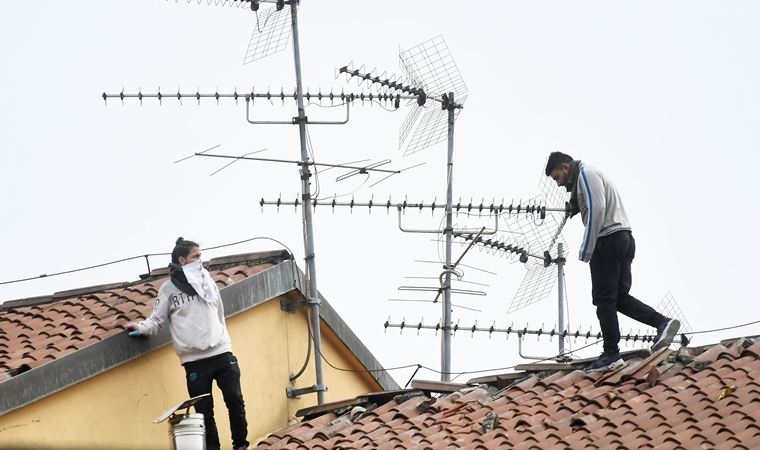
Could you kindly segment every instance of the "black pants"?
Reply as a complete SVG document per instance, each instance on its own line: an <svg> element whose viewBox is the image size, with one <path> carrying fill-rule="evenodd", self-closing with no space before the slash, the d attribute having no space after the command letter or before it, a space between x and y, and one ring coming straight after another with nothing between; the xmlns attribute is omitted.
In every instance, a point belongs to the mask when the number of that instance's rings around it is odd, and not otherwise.
<svg viewBox="0 0 760 450"><path fill-rule="evenodd" d="M247 435L247 422L245 414L245 409L240 382L240 370L235 356L228 352L201 360L186 363L183 365L185 369L188 392L191 397L212 392L212 381L216 380L217 384L221 391L229 413L229 418L233 443L233 448L248 446ZM212 397L207 397L195 405L196 412L204 414L206 433L206 444L207 450L215 450L220 448L220 443L214 416Z"/></svg>
<svg viewBox="0 0 760 450"><path fill-rule="evenodd" d="M592 297L603 336L605 353L614 353L619 351L620 332L617 311L635 320L653 327L657 326L666 318L651 307L638 300L629 294L632 282L631 266L635 253L635 241L630 231L619 231L612 234L598 239L590 263L592 283Z"/></svg>

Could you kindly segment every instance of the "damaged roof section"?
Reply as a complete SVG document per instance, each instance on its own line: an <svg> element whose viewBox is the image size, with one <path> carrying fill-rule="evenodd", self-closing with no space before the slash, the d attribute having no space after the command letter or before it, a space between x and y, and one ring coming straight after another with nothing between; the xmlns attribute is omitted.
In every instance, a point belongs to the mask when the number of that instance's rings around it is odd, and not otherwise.
<svg viewBox="0 0 760 450"><path fill-rule="evenodd" d="M414 382L411 390L394 392L392 396L366 395L350 400L299 411L304 420L272 434L258 445L257 449L436 449L459 448L484 449L508 448L523 449L643 449L647 448L668 449L702 448L723 449L760 449L760 338L750 337L724 341L716 345L676 350L664 349L651 355L641 351L627 353L627 366L613 372L588 374L571 366L524 365L521 372L476 378L463 385L421 381Z"/></svg>

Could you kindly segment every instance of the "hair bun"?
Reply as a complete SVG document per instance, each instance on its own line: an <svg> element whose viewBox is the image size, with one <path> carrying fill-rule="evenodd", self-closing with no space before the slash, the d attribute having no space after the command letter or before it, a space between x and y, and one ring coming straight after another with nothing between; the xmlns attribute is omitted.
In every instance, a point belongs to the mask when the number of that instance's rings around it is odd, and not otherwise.
<svg viewBox="0 0 760 450"><path fill-rule="evenodd" d="M180 245L184 240L184 238L182 237L180 237L176 240L175 245Z"/></svg>

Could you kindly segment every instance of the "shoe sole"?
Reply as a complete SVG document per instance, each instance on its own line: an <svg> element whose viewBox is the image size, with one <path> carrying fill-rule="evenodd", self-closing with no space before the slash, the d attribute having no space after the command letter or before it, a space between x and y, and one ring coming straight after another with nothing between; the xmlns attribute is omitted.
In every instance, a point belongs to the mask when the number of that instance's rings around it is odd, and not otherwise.
<svg viewBox="0 0 760 450"><path fill-rule="evenodd" d="M584 371L587 373L591 373L611 371L619 369L624 367L628 364L621 359L610 364L610 365L595 369L588 369Z"/></svg>
<svg viewBox="0 0 760 450"><path fill-rule="evenodd" d="M654 344L651 348L651 352L654 352L670 346L672 343L676 334L677 334L680 328L680 320L672 320L667 325L660 340Z"/></svg>

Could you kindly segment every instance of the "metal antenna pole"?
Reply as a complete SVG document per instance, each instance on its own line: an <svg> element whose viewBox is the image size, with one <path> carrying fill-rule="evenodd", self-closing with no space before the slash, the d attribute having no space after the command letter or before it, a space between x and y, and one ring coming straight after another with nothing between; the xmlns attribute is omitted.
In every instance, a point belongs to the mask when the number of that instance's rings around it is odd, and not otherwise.
<svg viewBox="0 0 760 450"><path fill-rule="evenodd" d="M303 206L302 210L305 227L305 256L308 273L307 301L311 308L310 320L312 336L315 348L314 355L316 378L317 401L320 405L324 403L324 388L321 353L320 314L320 301L318 296L316 270L310 184L309 157L306 142L306 125L307 119L305 112L303 98L299 40L297 14L298 0L290 1L291 12L297 96L298 115L297 120L300 138L302 195Z"/></svg>
<svg viewBox="0 0 760 450"><path fill-rule="evenodd" d="M558 341L559 343L559 352L560 358L564 358L564 335L565 329L564 316L565 288L565 282L564 265L566 261L564 254L564 244L560 241L557 246L558 255L556 261L558 272L558 311L559 337Z"/></svg>
<svg viewBox="0 0 760 450"><path fill-rule="evenodd" d="M449 101L448 112L448 146L447 169L447 192L446 215L446 226L445 230L446 249L445 251L446 261L445 285L443 289L442 319L443 329L441 340L441 380L445 382L450 381L451 365L451 327L452 319L451 314L452 310L451 299L451 276L453 228L452 217L453 189L453 164L454 130L455 111L454 104L454 93L449 91L448 96Z"/></svg>

